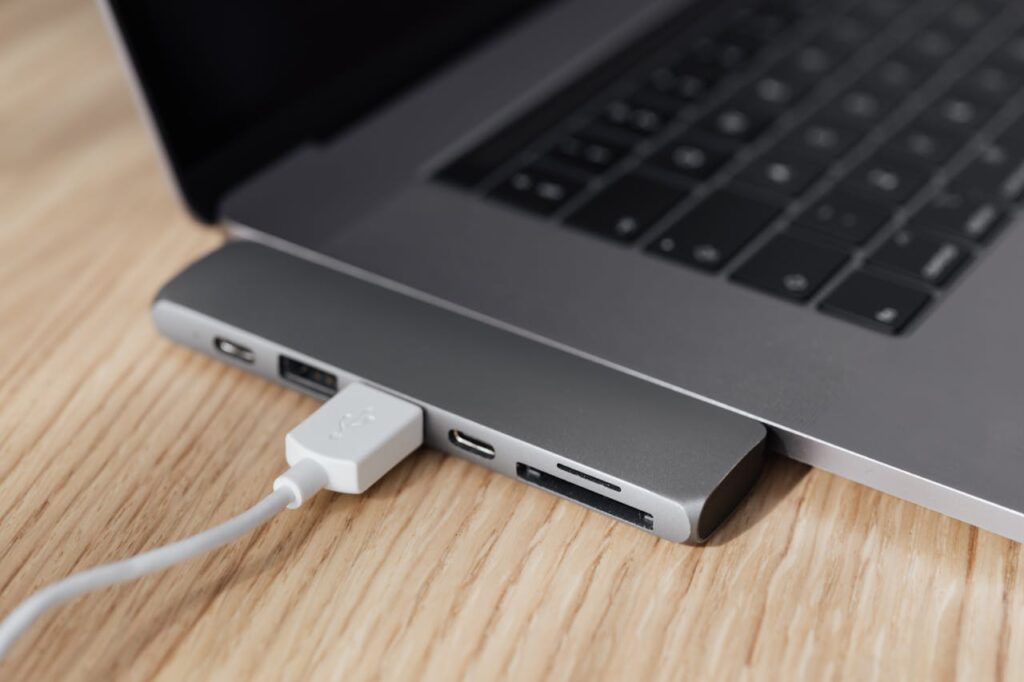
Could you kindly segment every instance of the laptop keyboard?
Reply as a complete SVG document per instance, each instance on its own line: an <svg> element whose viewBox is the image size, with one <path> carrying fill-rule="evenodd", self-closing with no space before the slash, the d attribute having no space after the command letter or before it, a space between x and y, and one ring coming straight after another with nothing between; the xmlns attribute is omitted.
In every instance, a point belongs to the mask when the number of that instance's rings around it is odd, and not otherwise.
<svg viewBox="0 0 1024 682"><path fill-rule="evenodd" d="M867 0L848 2L770 0L744 3L703 2L687 9L437 172L437 178L546 219L640 251L651 258L689 268L889 334L910 331L989 247L1024 193L1024 10L1013 0Z"/></svg>

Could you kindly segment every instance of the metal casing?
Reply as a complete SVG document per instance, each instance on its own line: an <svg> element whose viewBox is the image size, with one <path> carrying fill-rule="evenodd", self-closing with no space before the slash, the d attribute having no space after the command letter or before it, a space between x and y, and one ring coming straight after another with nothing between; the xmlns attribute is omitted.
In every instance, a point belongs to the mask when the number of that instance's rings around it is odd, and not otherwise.
<svg viewBox="0 0 1024 682"><path fill-rule="evenodd" d="M158 328L171 339L279 381L278 364L282 352L337 373L342 384L357 379L413 401L426 409L426 443L513 477L521 464L650 514L652 532L673 541L703 542L746 494L760 473L766 429L758 422L547 345L483 323L347 274L255 244L232 243L190 266L160 291L152 311ZM493 445L496 455L490 460L463 453L448 442L449 429L461 429ZM216 351L212 339L223 335L253 350L253 364L227 358ZM559 463L620 489L565 473Z"/></svg>

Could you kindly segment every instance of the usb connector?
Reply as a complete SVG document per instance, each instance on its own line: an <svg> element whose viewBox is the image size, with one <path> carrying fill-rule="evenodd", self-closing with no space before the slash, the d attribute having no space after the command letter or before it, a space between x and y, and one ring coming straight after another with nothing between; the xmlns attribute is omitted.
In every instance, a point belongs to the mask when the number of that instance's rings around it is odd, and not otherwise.
<svg viewBox="0 0 1024 682"><path fill-rule="evenodd" d="M286 458L291 467L274 481L272 493L245 512L219 525L189 538L119 561L103 565L75 574L39 590L18 605L0 624L0 660L36 619L48 610L77 596L108 586L128 581L171 566L226 544L269 520L285 508L297 508L321 489L353 494L361 494L423 443L423 413L420 407L362 384L351 384L331 398L286 436Z"/></svg>
<svg viewBox="0 0 1024 682"><path fill-rule="evenodd" d="M321 407L285 437L286 458L292 468L275 480L274 489L286 488L293 491L295 502L288 507L295 508L311 495L322 488L341 493L361 494L423 443L423 412L418 406L362 384L351 384L324 403Z"/></svg>

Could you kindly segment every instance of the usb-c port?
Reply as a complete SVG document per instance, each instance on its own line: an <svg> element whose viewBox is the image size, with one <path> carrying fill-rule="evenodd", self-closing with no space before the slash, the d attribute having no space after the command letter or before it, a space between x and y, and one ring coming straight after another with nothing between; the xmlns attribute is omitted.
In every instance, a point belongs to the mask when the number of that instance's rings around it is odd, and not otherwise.
<svg viewBox="0 0 1024 682"><path fill-rule="evenodd" d="M254 362L255 356L252 350L222 337L216 337L214 340L214 345L217 350L223 354L246 363L250 364Z"/></svg>
<svg viewBox="0 0 1024 682"><path fill-rule="evenodd" d="M449 431L448 436L450 442L461 449L483 458L492 460L495 456L495 451L492 446L480 440L467 435L460 431L454 429Z"/></svg>

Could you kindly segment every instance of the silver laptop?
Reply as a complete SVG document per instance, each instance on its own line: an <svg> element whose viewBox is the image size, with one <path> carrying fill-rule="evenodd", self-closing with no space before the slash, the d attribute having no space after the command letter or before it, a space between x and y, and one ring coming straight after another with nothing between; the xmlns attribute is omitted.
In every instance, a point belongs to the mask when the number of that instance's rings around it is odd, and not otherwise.
<svg viewBox="0 0 1024 682"><path fill-rule="evenodd" d="M347 3L109 0L107 7L182 198L199 220L226 226L229 235L357 273L461 314L763 422L784 454L1009 537L1024 540L1024 225L1017 209L1024 187L1024 7L1011 0L693 0L497 0L475 3L440 0Z"/></svg>

